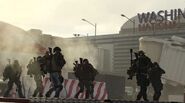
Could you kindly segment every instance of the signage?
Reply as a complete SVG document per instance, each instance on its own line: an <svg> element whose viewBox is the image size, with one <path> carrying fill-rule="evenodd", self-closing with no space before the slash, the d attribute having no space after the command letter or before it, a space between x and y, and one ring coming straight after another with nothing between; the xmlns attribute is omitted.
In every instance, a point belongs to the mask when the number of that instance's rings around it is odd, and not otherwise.
<svg viewBox="0 0 185 103"><path fill-rule="evenodd" d="M167 11L169 10L161 10L157 12L151 11L153 12L142 13L138 13L138 15L137 13L139 22L138 27L139 31L143 31L158 30L171 29L176 27L177 23L181 22L180 21L180 17L185 19L185 8L184 10L180 9L170 9L172 10Z"/></svg>

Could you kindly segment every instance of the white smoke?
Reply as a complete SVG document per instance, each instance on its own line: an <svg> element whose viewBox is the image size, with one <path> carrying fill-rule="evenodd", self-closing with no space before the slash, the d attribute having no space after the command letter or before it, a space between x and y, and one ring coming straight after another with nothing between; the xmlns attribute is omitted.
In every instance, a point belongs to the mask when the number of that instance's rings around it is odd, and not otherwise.
<svg viewBox="0 0 185 103"><path fill-rule="evenodd" d="M40 53L39 47L37 47L38 45L43 46L43 45L48 47L49 46L53 47L57 46L62 48L62 52L66 61L66 64L64 68L68 70L72 70L74 61L77 60L79 61L79 58L87 58L91 64L93 64L95 68L97 67L98 63L97 59L98 57L98 50L96 46L86 38L81 38L65 39L43 35L40 35L43 33L40 31L33 32L31 31L27 32L19 28L12 25L6 23L0 22L0 42L1 40L0 47L0 67L1 65L0 72L0 79L2 79L2 74L6 65L8 64L8 59L11 59L11 64L14 60L18 60L20 64L22 67L23 72L22 73L22 84L23 84L26 92L24 93L29 94L28 91L30 89L34 90L35 86L35 83L33 79L26 75L27 73L27 66L30 60L31 59L40 55L42 56ZM30 88L30 84L32 84L31 86ZM29 95L25 95L26 97Z"/></svg>
<svg viewBox="0 0 185 103"><path fill-rule="evenodd" d="M55 44L56 45L60 46L62 49L62 53L63 53L67 63L66 64L65 68L69 69L68 70L73 68L73 64L77 59L79 62L79 58L84 58L88 59L91 64L96 68L98 64L98 59L97 61L98 55L98 48L87 38L68 38L70 39L60 40L62 39L54 40Z"/></svg>
<svg viewBox="0 0 185 103"><path fill-rule="evenodd" d="M19 28L6 23L0 22L0 42L1 40L0 47L0 67L1 65L0 72L0 79L2 79L2 75L5 67L8 63L8 59L11 59L11 63L13 63L14 60L18 60L22 68L22 75L21 79L23 87L24 87L24 91L23 91L26 97L28 97L28 94L33 93L27 91L32 90L33 91L36 86L35 83L34 79L27 76L27 66L31 58L32 60L34 56L35 57L38 57L36 56L40 55L40 51L39 44L41 40L40 38L40 34L34 34L30 31L31 32L27 32Z"/></svg>
<svg viewBox="0 0 185 103"><path fill-rule="evenodd" d="M11 63L12 61L17 59L22 67L23 72L24 74L27 70L27 68L26 67L29 61L29 60L38 55L38 50L39 49L35 48L36 42L38 42L39 39L34 36L33 36L27 32L21 29L6 23L2 22L0 22L0 39L1 43L0 44L0 61L1 67L0 72L1 70L1 77L3 72L3 71L6 64L8 64L8 63L7 59L11 59Z"/></svg>

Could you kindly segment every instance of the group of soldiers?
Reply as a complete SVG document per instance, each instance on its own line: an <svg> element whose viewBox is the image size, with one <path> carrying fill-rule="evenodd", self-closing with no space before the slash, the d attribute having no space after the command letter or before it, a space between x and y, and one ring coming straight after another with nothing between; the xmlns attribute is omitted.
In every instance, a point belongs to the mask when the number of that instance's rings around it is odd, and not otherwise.
<svg viewBox="0 0 185 103"><path fill-rule="evenodd" d="M129 79L132 79L133 76L136 76L137 84L139 87L140 85L140 90L137 96L137 99L135 100L139 100L143 97L144 100L147 101L148 101L147 94L147 88L151 82L151 84L154 90L153 101L159 101L159 99L161 95L161 90L163 89L163 85L161 81L161 77L165 72L159 65L157 62L154 62L152 63L149 57L147 57L143 51L139 51L136 53L135 51L135 59L132 59L132 49L130 50L131 56L131 66L127 72L127 73L129 76L128 80Z"/></svg>
<svg viewBox="0 0 185 103"><path fill-rule="evenodd" d="M61 91L62 91L63 87L62 82L63 84L64 79L61 72L66 62L62 53L61 52L61 48L57 47L53 48L55 49L49 48L49 51L46 51L45 55L43 56L34 57L34 58L30 60L29 64L27 66L28 69L27 74L31 76L32 77L33 76L36 83L36 88L33 94L33 97L40 96L38 97L43 97L43 95L42 78L48 73L50 74L50 78L49 78L52 84L52 87L46 92L45 97L50 97L50 96L54 90L55 92L55 96L53 97L59 97ZM135 59L132 59L132 53L133 53L132 49L130 50L131 54L131 66L127 72L129 76L128 80L129 79L132 79L133 76L136 76L136 78L138 86L140 86L140 90L137 96L136 100L140 100L143 96L143 100L148 101L147 94L147 88L151 82L151 84L154 89L153 101L158 101L160 97L161 93L162 88L163 90L163 85L161 81L161 75L165 73L165 71L161 68L157 62L152 63L149 57L147 57L143 51L138 51L135 55ZM93 82L98 72L93 66L87 59L80 58L79 61L75 61L73 70L76 77L79 81L78 87L81 88L76 93L74 98L78 98L79 94L83 92L86 90L85 98L87 99L89 98L93 99L94 86ZM11 65L10 59L9 62L5 69L3 73L3 80L9 79L9 80L6 92L4 93L4 97L8 97L14 83L17 85L18 93L21 98L25 98L22 92L22 88L20 78L22 70L22 69L18 61L19 60L14 60L14 61Z"/></svg>
<svg viewBox="0 0 185 103"><path fill-rule="evenodd" d="M46 91L45 97L50 97L53 91L55 91L55 93L54 97L58 98L63 88L62 82L63 84L64 79L61 72L62 72L62 69L66 63L66 62L62 53L61 52L61 48L57 47L55 47L52 51L52 48L49 48L49 51L46 51L45 55L43 56L34 57L34 58L30 60L29 64L27 66L28 69L27 74L31 76L29 77L34 77L34 79L36 83L36 88L32 96L34 97L39 96L39 97L43 97L43 93L42 78L44 78L45 74L49 73L50 76L49 79L52 85L47 92ZM80 58L80 63L77 62L79 61L75 61L74 66L74 72L75 76L79 79L79 83L78 85L80 89L77 93L76 92L75 98L78 98L78 95L84 91L85 89L86 91L86 95L85 97L86 99L90 97L93 98L93 88L94 90L93 82L97 73L96 69L89 63L88 59L84 59ZM22 92L22 88L20 78L22 70L22 69L18 61L19 60L15 60L13 64L9 63L5 68L4 72L3 73L4 81L7 79L9 79L7 91L4 93L4 97L8 97L11 90L13 86L13 84L14 82L17 86L20 99L25 97Z"/></svg>

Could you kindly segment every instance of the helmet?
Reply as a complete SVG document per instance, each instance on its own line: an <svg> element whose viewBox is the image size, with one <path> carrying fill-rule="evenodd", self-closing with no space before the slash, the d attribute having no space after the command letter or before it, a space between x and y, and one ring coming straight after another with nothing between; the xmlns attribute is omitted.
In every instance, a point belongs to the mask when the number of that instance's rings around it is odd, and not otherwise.
<svg viewBox="0 0 185 103"><path fill-rule="evenodd" d="M43 57L39 56L38 55L37 60L41 60L42 58Z"/></svg>
<svg viewBox="0 0 185 103"><path fill-rule="evenodd" d="M18 60L14 60L14 65L19 65L19 61Z"/></svg>
<svg viewBox="0 0 185 103"><path fill-rule="evenodd" d="M88 59L84 59L83 62L85 63L89 63Z"/></svg>
<svg viewBox="0 0 185 103"><path fill-rule="evenodd" d="M17 63L15 64L19 63L18 60L14 60L14 63Z"/></svg>
<svg viewBox="0 0 185 103"><path fill-rule="evenodd" d="M144 55L145 54L144 51L140 50L139 52L138 50L138 55Z"/></svg>
<svg viewBox="0 0 185 103"><path fill-rule="evenodd" d="M53 50L53 52L59 51L60 53L61 51L62 50L58 47L55 47Z"/></svg>
<svg viewBox="0 0 185 103"><path fill-rule="evenodd" d="M156 62L154 62L153 65L159 67L159 64Z"/></svg>

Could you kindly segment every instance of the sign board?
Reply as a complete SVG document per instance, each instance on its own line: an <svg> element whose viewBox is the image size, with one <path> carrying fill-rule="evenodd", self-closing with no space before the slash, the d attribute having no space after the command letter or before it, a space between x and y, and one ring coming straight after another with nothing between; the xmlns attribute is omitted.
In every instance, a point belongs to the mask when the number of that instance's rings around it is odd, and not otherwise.
<svg viewBox="0 0 185 103"><path fill-rule="evenodd" d="M185 20L185 8L184 10L180 9L170 9L172 10L167 11L169 10L161 10L157 12L151 11L153 12L142 13L138 13L138 15L137 13L139 22L138 27L139 31L144 31L157 30L161 30L175 28L176 26L180 21L180 17L184 18Z"/></svg>

